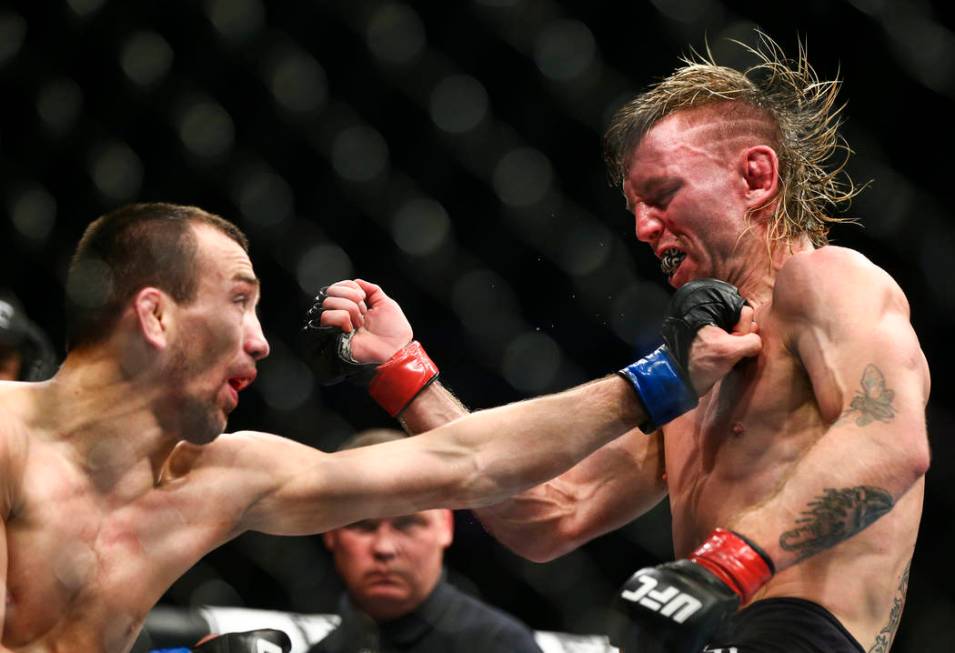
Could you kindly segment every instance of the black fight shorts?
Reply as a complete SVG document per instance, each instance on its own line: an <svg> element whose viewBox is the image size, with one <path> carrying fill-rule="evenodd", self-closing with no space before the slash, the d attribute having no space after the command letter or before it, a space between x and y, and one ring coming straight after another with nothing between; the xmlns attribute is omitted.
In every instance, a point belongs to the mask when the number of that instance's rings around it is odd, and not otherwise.
<svg viewBox="0 0 955 653"><path fill-rule="evenodd" d="M736 614L721 627L702 653L866 653L861 645L828 610L813 602L796 598L771 598L755 602Z"/></svg>

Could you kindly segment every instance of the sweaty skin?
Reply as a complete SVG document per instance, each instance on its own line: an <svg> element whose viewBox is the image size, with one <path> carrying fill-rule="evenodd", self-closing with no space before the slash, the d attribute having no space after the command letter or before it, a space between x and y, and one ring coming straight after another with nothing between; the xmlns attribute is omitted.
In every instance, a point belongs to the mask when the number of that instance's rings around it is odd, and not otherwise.
<svg viewBox="0 0 955 653"><path fill-rule="evenodd" d="M778 189L778 160L757 134L729 130L725 140L716 139L719 113L705 108L678 112L658 122L638 144L623 189L635 218L637 237L667 261L670 284L677 287L695 278L714 277L733 283L753 307L762 349L701 396L700 405L649 437L637 431L604 446L563 475L501 503L476 511L487 529L503 543L531 560L547 561L638 517L668 494L673 517L672 532L676 558L686 557L716 526L737 530L770 554L778 572L753 598L801 597L828 608L866 649L883 652L894 638L919 524L929 455L924 413L929 391L929 371L912 327L905 295L886 273L856 252L831 246L815 249L806 236L768 246L766 221ZM402 413L402 423L410 433L425 431L467 412L440 384L432 384ZM367 326L352 339L353 351L368 351L362 361L384 360L371 354L386 341ZM713 327L699 331L694 350L714 337ZM676 249L682 254L675 268L665 253ZM388 336L402 315L392 315Z"/></svg>

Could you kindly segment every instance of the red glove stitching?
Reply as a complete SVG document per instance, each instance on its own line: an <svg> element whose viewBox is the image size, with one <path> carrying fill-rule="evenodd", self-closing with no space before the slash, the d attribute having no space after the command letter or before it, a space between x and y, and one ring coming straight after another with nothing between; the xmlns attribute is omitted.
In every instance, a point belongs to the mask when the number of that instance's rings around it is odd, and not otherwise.
<svg viewBox="0 0 955 653"><path fill-rule="evenodd" d="M428 385L436 379L439 373L438 369L418 341L412 341L379 367L369 384L369 393L376 402L393 417L399 415L410 402Z"/></svg>

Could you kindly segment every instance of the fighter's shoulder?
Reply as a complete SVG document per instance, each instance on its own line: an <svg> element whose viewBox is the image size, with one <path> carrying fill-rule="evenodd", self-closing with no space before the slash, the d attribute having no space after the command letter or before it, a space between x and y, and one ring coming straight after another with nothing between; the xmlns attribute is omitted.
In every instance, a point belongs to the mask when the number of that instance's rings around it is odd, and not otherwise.
<svg viewBox="0 0 955 653"><path fill-rule="evenodd" d="M890 275L862 254L851 249L831 245L793 255L782 267L776 277L773 295L773 304L778 312L792 316L818 317L837 314L839 308L851 304L874 302L880 304L889 303L908 313L908 305L903 292Z"/></svg>

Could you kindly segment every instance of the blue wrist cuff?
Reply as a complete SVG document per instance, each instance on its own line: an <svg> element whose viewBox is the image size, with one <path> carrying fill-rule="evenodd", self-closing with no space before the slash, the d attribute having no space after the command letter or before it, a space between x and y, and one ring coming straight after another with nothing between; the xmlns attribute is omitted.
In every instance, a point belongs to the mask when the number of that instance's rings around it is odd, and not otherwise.
<svg viewBox="0 0 955 653"><path fill-rule="evenodd" d="M175 648L171 648L153 649L148 652L150 653L191 653L192 649L188 648L179 647Z"/></svg>
<svg viewBox="0 0 955 653"><path fill-rule="evenodd" d="M664 345L638 361L619 371L620 375L632 385L643 405L649 419L639 426L643 432L649 434L665 424L695 407L698 402L696 392L686 380L675 362Z"/></svg>

